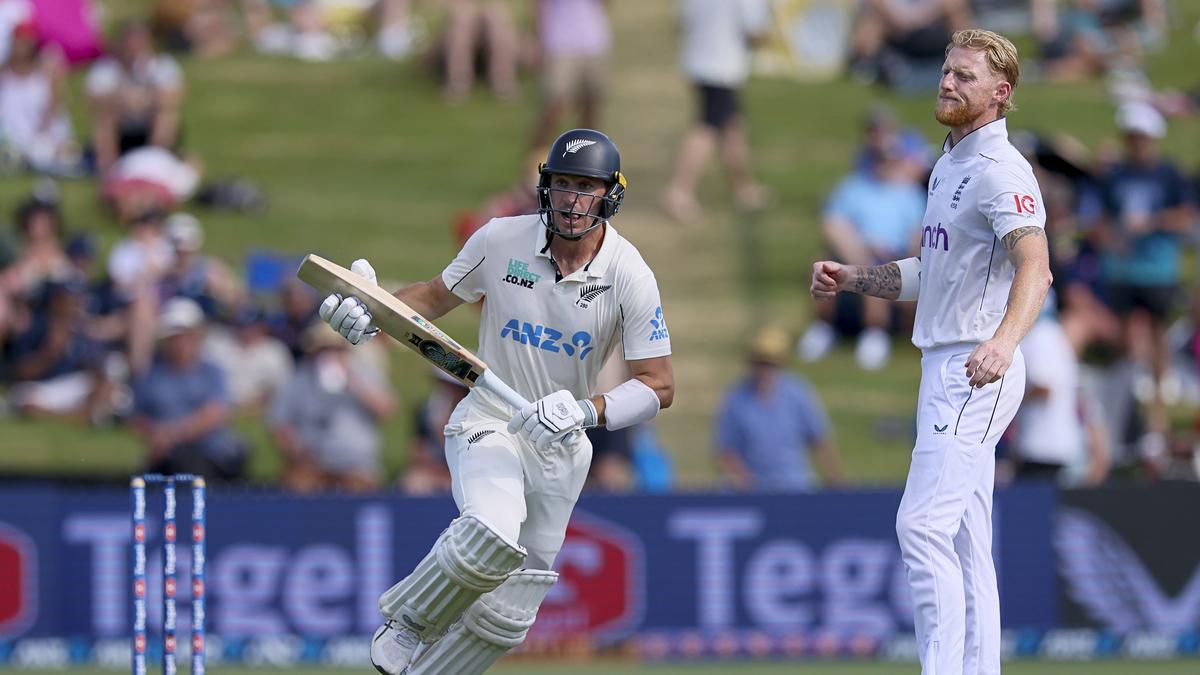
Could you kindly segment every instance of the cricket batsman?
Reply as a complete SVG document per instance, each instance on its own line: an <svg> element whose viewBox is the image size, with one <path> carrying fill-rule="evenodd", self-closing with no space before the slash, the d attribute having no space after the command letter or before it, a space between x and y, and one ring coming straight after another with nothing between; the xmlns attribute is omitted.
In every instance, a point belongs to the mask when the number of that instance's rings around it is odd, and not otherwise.
<svg viewBox="0 0 1200 675"><path fill-rule="evenodd" d="M1009 39L984 29L955 32L946 52L935 111L935 119L950 130L931 176L920 256L869 268L822 261L813 264L812 295L827 299L844 290L893 300L918 301L912 342L922 351L922 374L918 400L918 433L896 527L911 592L919 653L923 675L991 675L1000 673L1000 617L996 575L992 555L992 502L996 443L1017 412L1024 390L1025 367L1019 344L1036 319L1051 282L1042 198L1031 167L1008 141L1006 118L1019 77L1018 52Z"/></svg>
<svg viewBox="0 0 1200 675"><path fill-rule="evenodd" d="M477 231L438 277L400 289L394 295L432 321L463 303L485 299L480 326L478 354L501 379L534 404L518 411L478 386L457 406L445 429L445 451L460 516L451 522L416 569L379 598L385 621L373 638L369 657L377 670L388 675L478 675L523 641L547 592L558 578L551 565L564 540L568 520L588 472L592 450L584 430L601 425L617 430L650 420L673 402L674 386L669 335L654 274L631 243L609 224L620 208L626 188L617 147L605 134L580 128L558 137L538 171L538 214L494 219ZM360 345L378 332L366 307L356 297L327 296L319 311L324 320L352 343ZM633 377L601 396L595 395L598 372L619 343ZM356 260L351 269L374 281L375 273L365 260Z"/></svg>

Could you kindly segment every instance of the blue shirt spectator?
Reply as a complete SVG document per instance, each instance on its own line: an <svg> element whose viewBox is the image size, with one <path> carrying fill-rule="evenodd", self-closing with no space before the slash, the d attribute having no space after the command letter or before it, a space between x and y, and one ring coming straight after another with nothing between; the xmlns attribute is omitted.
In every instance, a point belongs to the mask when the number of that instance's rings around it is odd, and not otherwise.
<svg viewBox="0 0 1200 675"><path fill-rule="evenodd" d="M899 257L906 257L911 250L925 210L925 194L916 184L903 180L888 180L873 172L855 172L843 179L831 196L825 211L825 218L836 217L851 224L862 240L872 251L885 256L889 260Z"/></svg>
<svg viewBox="0 0 1200 675"><path fill-rule="evenodd" d="M724 398L716 423L716 445L726 477L738 488L777 492L813 490L816 486L809 457L816 452L829 482L839 481L841 471L830 433L830 425L822 404L809 384L783 370L782 366L790 350L790 338L780 330L767 328L753 340L749 356L751 372L749 376L735 384Z"/></svg>
<svg viewBox="0 0 1200 675"><path fill-rule="evenodd" d="M1132 220L1157 220L1167 211L1184 207L1188 201L1189 187L1184 176L1165 159L1144 167L1128 162L1117 165L1101 182L1101 193L1105 211L1126 238L1126 246L1108 249L1103 261L1103 274L1109 282L1142 286L1175 285L1180 279L1180 260L1183 242L1176 233L1151 224L1155 229L1139 234L1124 226Z"/></svg>
<svg viewBox="0 0 1200 675"><path fill-rule="evenodd" d="M165 305L159 324L160 354L148 371L134 380L132 387L134 400L132 425L141 434L149 449L149 469L159 473L194 473L210 478L227 479L237 477L244 466L245 448L228 427L232 402L222 372L216 365L201 359L204 320L202 310L191 300L177 297Z"/></svg>

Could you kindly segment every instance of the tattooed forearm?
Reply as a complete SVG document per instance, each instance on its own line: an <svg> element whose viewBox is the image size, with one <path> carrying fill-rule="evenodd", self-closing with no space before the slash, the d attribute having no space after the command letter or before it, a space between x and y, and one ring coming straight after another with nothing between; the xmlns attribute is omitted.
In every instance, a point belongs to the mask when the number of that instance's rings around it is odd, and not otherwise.
<svg viewBox="0 0 1200 675"><path fill-rule="evenodd" d="M899 267L894 261L884 265L871 267L858 267L851 289L856 293L894 300L899 297L901 286L901 272Z"/></svg>
<svg viewBox="0 0 1200 675"><path fill-rule="evenodd" d="M1035 226L1019 227L1003 237L1002 244L1006 251L1012 251L1021 240L1030 237L1046 237L1043 228Z"/></svg>

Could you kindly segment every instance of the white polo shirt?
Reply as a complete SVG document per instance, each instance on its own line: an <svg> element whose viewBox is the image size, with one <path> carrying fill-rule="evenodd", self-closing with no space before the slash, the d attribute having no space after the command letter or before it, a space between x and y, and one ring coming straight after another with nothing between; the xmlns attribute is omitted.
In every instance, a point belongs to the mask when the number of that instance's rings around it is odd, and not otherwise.
<svg viewBox="0 0 1200 675"><path fill-rule="evenodd" d="M563 388L579 399L594 395L598 374L617 344L623 344L625 361L670 355L671 347L655 277L634 246L608 225L601 248L591 262L558 282L547 244L547 232L537 214L493 219L474 234L442 274L443 282L456 296L470 303L486 296L480 326L478 355L498 376L531 402ZM511 413L506 405L477 387L469 395L505 420Z"/></svg>
<svg viewBox="0 0 1200 675"><path fill-rule="evenodd" d="M1083 461L1086 450L1084 425L1081 418L1079 394L1080 388L1078 359L1061 325L1054 319L1039 319L1030 330L1021 343L1026 363L1027 384L1047 390L1047 395L1040 397L1026 396L1017 417L1018 440L1017 451L1022 458L1029 461L1066 466L1076 465Z"/></svg>
<svg viewBox="0 0 1200 675"><path fill-rule="evenodd" d="M952 147L948 136L943 147L944 153L932 171L922 234L922 271L912 344L922 349L963 342L978 343L992 338L1003 318L1015 270L1000 240L1016 228L1030 226L1045 227L1045 218L1040 191L1029 164L1009 142L1004 117L971 132Z"/></svg>

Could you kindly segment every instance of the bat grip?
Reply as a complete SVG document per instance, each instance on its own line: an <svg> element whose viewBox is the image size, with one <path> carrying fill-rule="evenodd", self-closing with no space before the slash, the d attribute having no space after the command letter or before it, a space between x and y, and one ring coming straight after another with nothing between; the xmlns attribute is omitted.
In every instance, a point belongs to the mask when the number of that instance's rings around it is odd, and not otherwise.
<svg viewBox="0 0 1200 675"><path fill-rule="evenodd" d="M490 368L483 372L475 384L498 396L516 410L520 410L526 407L530 404L528 401L492 372Z"/></svg>

